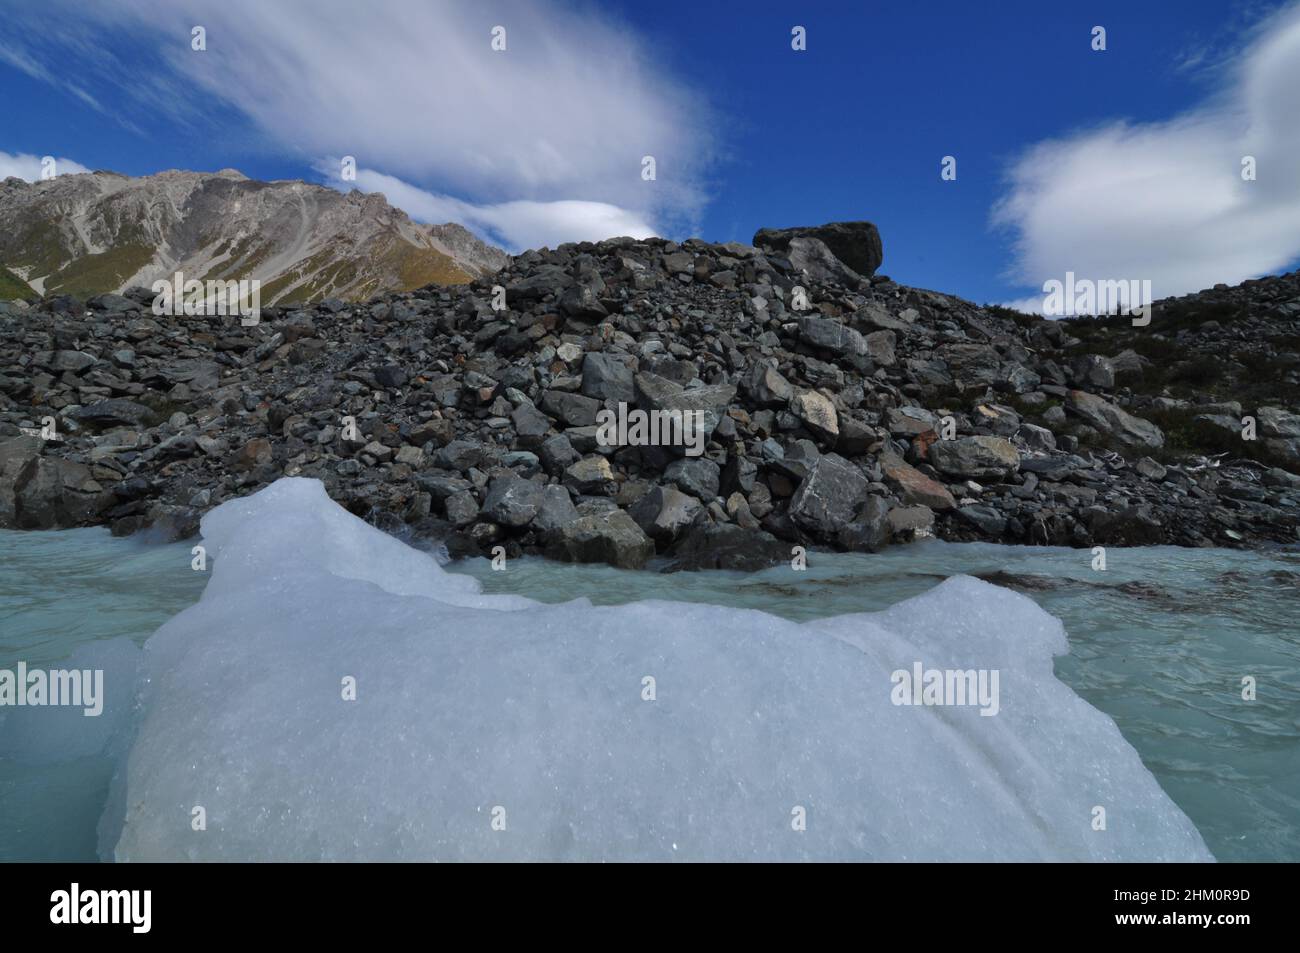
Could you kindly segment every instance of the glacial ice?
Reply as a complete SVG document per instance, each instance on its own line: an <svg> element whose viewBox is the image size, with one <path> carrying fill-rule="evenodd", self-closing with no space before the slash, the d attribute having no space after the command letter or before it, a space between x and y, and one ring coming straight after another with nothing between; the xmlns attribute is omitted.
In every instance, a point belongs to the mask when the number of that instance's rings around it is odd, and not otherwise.
<svg viewBox="0 0 1300 953"><path fill-rule="evenodd" d="M145 643L141 722L101 827L101 853L117 860L471 860L542 859L573 860L1212 860L1199 832L1160 788L1113 722L1053 677L1052 657L1068 651L1062 625L1022 595L961 575L886 611L797 624L757 611L662 602L596 608L584 599L554 606L493 594L345 512L313 480L286 478L250 497L224 503L201 522L212 574L200 601L165 624ZM906 707L891 702L891 671L927 667L1000 670L1000 711L988 718L975 707ZM344 700L343 679L355 678L356 700ZM196 806L206 813L206 830L193 830ZM1105 808L1105 830L1094 830L1095 807ZM646 676L654 678L654 700L644 700Z"/></svg>

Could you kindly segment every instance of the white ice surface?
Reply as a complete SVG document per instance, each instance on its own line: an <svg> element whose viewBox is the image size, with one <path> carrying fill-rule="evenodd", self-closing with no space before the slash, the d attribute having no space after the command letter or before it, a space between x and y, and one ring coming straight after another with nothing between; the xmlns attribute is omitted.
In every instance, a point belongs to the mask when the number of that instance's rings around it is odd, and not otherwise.
<svg viewBox="0 0 1300 953"><path fill-rule="evenodd" d="M226 503L203 518L202 535L215 564L201 601L166 624L146 644L142 721L101 830L103 853L120 860L225 859L874 859L1212 860L1193 824L1167 797L1113 723L1053 677L1052 657L1068 650L1061 624L1026 597L964 576L883 612L797 624L754 611L660 602L599 609L582 600L556 606L479 593L478 584L365 524L329 500L316 480L283 479L253 496ZM929 668L999 669L1001 711L985 718L976 709L892 705L890 673L917 661ZM342 699L343 677L357 678L357 701ZM656 679L657 700L642 700L642 677ZM206 810L207 830L192 831L193 807ZM1093 830L1094 806L1105 807L1107 830ZM806 810L807 830L792 830L794 808ZM505 830L492 829L495 808L504 808Z"/></svg>

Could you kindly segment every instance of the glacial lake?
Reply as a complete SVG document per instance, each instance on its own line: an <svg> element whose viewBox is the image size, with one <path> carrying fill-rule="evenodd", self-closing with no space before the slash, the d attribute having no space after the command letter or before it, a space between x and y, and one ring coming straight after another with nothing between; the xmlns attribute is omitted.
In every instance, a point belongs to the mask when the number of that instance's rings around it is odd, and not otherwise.
<svg viewBox="0 0 1300 953"><path fill-rule="evenodd" d="M653 599L757 609L797 621L886 608L962 572L1015 587L1065 623L1071 651L1055 661L1056 675L1089 703L1111 717L1167 794L1192 820L1219 861L1300 861L1300 631L1300 551L1262 553L1168 548L1108 549L1106 571L1093 570L1091 551L928 541L871 555L809 553L806 571L780 566L754 574L723 572L663 574L518 559L496 572L487 560L467 560L446 567L478 579L486 593L515 593L550 603L582 598L603 606ZM87 642L125 636L141 643L163 622L199 599L207 574L191 570L191 543L153 545L138 539L113 539L105 529L0 534L0 667L54 665ZM36 764L7 759L0 743L0 860L96 860L96 827L104 806L114 765L101 755ZM1243 678L1256 685L1255 700L1243 700Z"/></svg>

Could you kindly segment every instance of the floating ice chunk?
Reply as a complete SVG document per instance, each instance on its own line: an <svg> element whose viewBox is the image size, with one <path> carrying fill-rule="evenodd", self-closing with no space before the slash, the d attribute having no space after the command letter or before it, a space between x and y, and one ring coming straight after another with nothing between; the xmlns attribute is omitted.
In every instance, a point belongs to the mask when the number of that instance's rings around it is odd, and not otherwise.
<svg viewBox="0 0 1300 953"><path fill-rule="evenodd" d="M597 608L584 601L552 606L489 594L332 504L317 481L285 478L253 496L224 504L204 517L202 534L216 561L202 600L167 623L147 642L143 721L126 765L117 818L104 818L119 860L228 859L690 859L961 859L1212 860L1194 826L1166 796L1113 723L1054 678L1051 657L1068 649L1060 623L1026 597L962 576L884 612L796 624L756 611L659 602ZM982 715L978 706L896 705L894 672L924 669L998 670L998 714ZM207 829L194 831L195 807L203 807ZM1094 829L1097 807L1105 810L1105 830Z"/></svg>

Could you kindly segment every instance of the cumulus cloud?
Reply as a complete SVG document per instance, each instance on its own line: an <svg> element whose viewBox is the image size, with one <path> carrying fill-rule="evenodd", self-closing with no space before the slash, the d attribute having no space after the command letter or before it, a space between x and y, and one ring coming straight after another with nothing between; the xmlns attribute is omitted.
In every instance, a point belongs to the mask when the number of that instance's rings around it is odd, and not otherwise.
<svg viewBox="0 0 1300 953"><path fill-rule="evenodd" d="M0 180L10 177L16 177L28 182L34 182L41 178L46 158L54 158L54 170L56 175L84 173L92 171L74 160L58 157L45 157L24 153L13 154L0 150Z"/></svg>
<svg viewBox="0 0 1300 953"><path fill-rule="evenodd" d="M124 31L157 54L134 58L129 71L90 59L96 82L115 83L144 107L155 108L164 89L174 116L227 108L248 119L267 140L311 163L325 156L351 155L379 181L409 183L406 188L384 188L390 199L420 217L419 208L449 208L514 246L693 226L705 200L701 180L712 153L708 107L658 65L632 32L590 7L574 9L556 0L472 3L438 0L409 3L343 0L224 0L177 0L161 6L153 0L50 0L78 22L97 17L114 36ZM49 25L59 20L46 15L40 40L19 29L29 46L18 51L34 76L47 67L36 57L51 54ZM206 51L193 52L189 38L195 24L206 30ZM657 180L644 182L640 173L645 155L656 157ZM504 26L506 51L492 50L492 30Z"/></svg>
<svg viewBox="0 0 1300 953"><path fill-rule="evenodd" d="M478 205L419 187L374 170L357 168L354 180L343 180L339 160L326 160L315 167L328 184L342 191L355 188L368 193L382 193L390 203L402 209L418 221L431 223L458 222L482 233L492 234L508 247L515 250L557 245L564 242L599 239L613 236L651 237L656 230L639 214L608 203L576 200L543 202L524 200Z"/></svg>
<svg viewBox="0 0 1300 953"><path fill-rule="evenodd" d="M1116 122L1031 146L1010 169L1008 191L994 208L993 222L1016 230L1015 261L1009 278L1039 290L1047 279L1063 280L1067 271L1092 280L1150 279L1155 298L1198 291L1219 282L1232 283L1282 269L1300 257L1300 108L1300 9L1294 6L1265 22L1242 51L1218 95L1190 112L1160 123ZM1254 158L1257 180L1243 180L1243 158ZM1028 310L1040 309L1032 296L1012 303Z"/></svg>

